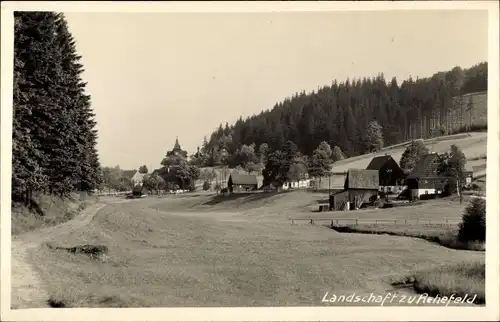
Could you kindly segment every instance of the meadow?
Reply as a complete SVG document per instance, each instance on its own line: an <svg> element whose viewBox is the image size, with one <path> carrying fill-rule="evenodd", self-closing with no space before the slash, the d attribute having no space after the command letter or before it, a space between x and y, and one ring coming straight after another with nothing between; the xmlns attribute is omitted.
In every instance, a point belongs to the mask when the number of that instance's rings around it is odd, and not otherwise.
<svg viewBox="0 0 500 322"><path fill-rule="evenodd" d="M401 293L392 285L395 278L412 275L417 271L428 271L445 263L454 266L467 262L484 260L484 253L453 250L416 238L339 233L321 225L291 225L286 215L297 208L296 214L305 213L311 198L318 198L315 194L300 191L273 195L258 200L240 199L240 211L230 211L232 200L224 210L224 202L219 202L219 210L203 209L207 201L214 200L214 196L202 195L192 197L152 198L123 203L110 203L96 214L85 226L61 229L45 238L41 248L30 252L30 261L35 263L53 305L68 307L141 307L164 306L227 306L322 305L321 300L326 292L368 294L384 294L389 290ZM63 250L55 250L53 246L66 247L83 244L107 245L109 252L103 261L90 260L86 255L71 254ZM270 212L293 200L293 207L279 212ZM180 212L180 205L191 202L191 208Z"/></svg>
<svg viewBox="0 0 500 322"><path fill-rule="evenodd" d="M22 207L13 210L13 283L19 285L27 275L39 277L12 294L16 307L29 307L30 303L20 300L29 292L38 298L30 305L61 307L269 306L306 306L325 305L321 301L326 292L342 295L396 292L402 294L461 292L477 292L479 304L484 302L484 252L453 249L428 240L434 235L442 238L454 235L468 198L461 205L455 197L427 201L404 207L343 212L313 212L318 203L327 199L327 193L306 191L239 194L224 197L213 193L197 192L184 195L152 196L136 200L106 197L86 202L104 207L90 216L76 214L87 205L75 201L71 206L46 201L45 218L31 217L22 212ZM426 142L435 151L446 151L452 143L459 145L475 168L485 172L486 133L468 133ZM79 245L107 246L107 252L97 260L84 254L70 253L64 249ZM367 155L337 162L334 169L364 168L374 155ZM333 230L328 225L332 219L346 227L356 219L360 222L347 233ZM397 161L405 146L401 145L386 149ZM399 288L398 282L412 280L411 288ZM303 218L318 220L316 224L291 220Z"/></svg>

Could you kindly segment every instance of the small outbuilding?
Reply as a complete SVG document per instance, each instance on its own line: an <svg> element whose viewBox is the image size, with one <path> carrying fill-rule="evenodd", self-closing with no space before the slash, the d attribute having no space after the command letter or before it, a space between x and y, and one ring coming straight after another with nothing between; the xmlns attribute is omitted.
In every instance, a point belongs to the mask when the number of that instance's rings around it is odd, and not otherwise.
<svg viewBox="0 0 500 322"><path fill-rule="evenodd" d="M379 173L377 170L355 169L348 169L347 176L345 181L344 190L348 190L349 194L349 201L355 208L359 208L365 203L376 200L378 198L379 182Z"/></svg>
<svg viewBox="0 0 500 322"><path fill-rule="evenodd" d="M377 170L355 169L348 169L344 186L344 190L330 195L329 202L331 210L340 210L359 209L363 204L371 202L378 198L379 182L379 173Z"/></svg>
<svg viewBox="0 0 500 322"><path fill-rule="evenodd" d="M250 191L257 190L258 184L257 177L254 175L248 175L234 172L230 174L228 181L228 189L230 193L237 192L246 192Z"/></svg>

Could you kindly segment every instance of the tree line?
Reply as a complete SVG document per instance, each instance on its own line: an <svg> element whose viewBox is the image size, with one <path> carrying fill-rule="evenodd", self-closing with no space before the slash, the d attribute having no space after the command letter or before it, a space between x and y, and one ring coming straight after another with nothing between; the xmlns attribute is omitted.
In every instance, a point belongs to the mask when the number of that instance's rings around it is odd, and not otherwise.
<svg viewBox="0 0 500 322"><path fill-rule="evenodd" d="M408 78L399 85L396 78L387 83L383 74L370 78L347 80L343 82L333 81L332 85L323 87L308 94L303 91L278 103L271 109L245 119L240 117L233 125L221 124L209 137L205 137L201 147L201 156L194 161L201 166L226 165L233 168L245 165L249 172L258 171L265 166L264 158L268 152L282 150L287 142L293 142L302 154L311 157L321 142L325 142L331 147L338 147L347 158L372 151L381 144L392 145L420 138L429 138L453 133L457 120L453 120L453 113L458 113L459 131L467 131L475 129L471 119L467 117L467 112L474 108L470 97L466 100L462 95L487 90L487 63L483 62L464 70L458 66L449 71L436 73L432 77L419 79ZM373 133L381 133L378 144L373 137Z"/></svg>
<svg viewBox="0 0 500 322"><path fill-rule="evenodd" d="M163 166L149 174L146 165L140 166L138 172L144 175L141 183L132 181L119 166L103 168L103 184L101 188L117 191L129 191L143 188L151 192L170 191L174 191L179 189L186 190L195 190L195 182L200 176L200 171L199 167L188 162L188 155L186 151L182 149L177 138L176 140L173 149L166 152L165 156L160 163Z"/></svg>
<svg viewBox="0 0 500 322"><path fill-rule="evenodd" d="M98 153L96 148L97 134L90 96L85 93L86 84L82 79L83 66L79 62L81 58L77 53L74 40L69 30L63 14L51 12L18 12L14 12L14 61L13 106L12 169L12 197L14 201L23 201L27 204L31 203L34 195L39 193L54 194L65 197L74 191L92 191L102 182L102 176Z"/></svg>

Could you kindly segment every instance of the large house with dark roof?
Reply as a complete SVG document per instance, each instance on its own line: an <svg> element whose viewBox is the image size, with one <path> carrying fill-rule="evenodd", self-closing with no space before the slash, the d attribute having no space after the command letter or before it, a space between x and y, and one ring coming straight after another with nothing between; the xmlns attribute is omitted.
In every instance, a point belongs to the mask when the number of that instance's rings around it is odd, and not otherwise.
<svg viewBox="0 0 500 322"><path fill-rule="evenodd" d="M404 172L395 160L389 155L384 155L373 158L365 170L375 170L379 172L379 184L380 190L390 192L395 192L402 189L403 183L404 185L405 174Z"/></svg>
<svg viewBox="0 0 500 322"><path fill-rule="evenodd" d="M410 199L419 198L423 195L435 195L443 193L448 187L448 177L445 175L440 173L439 170L441 159L437 153L429 153L420 159L406 179L406 183L410 192Z"/></svg>
<svg viewBox="0 0 500 322"><path fill-rule="evenodd" d="M424 195L433 195L448 194L456 188L449 185L454 184L448 175L440 172L441 157L436 153L429 153L421 158L417 163L415 167L406 179L406 183L410 192L410 199L420 198ZM472 169L466 165L465 170L462 174L463 178L463 186L466 186L471 183L473 174Z"/></svg>
<svg viewBox="0 0 500 322"><path fill-rule="evenodd" d="M230 193L237 192L245 192L250 191L257 190L258 184L257 178L255 175L251 175L241 174L236 172L232 172L229 177L228 182L228 189Z"/></svg>

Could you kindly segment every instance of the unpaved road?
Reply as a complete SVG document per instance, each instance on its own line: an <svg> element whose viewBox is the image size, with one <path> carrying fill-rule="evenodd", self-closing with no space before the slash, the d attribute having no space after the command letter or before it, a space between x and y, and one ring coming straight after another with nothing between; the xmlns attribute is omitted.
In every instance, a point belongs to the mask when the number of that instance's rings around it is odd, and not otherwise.
<svg viewBox="0 0 500 322"><path fill-rule="evenodd" d="M60 233L77 229L88 224L94 217L106 204L99 203L92 206L86 209L72 220L53 227L49 227L30 232L17 236L12 236L11 255L11 285L12 289L11 298L11 309L38 308L48 307L47 302L49 297L42 284L37 272L29 262L28 258L31 251L35 251L42 243Z"/></svg>

